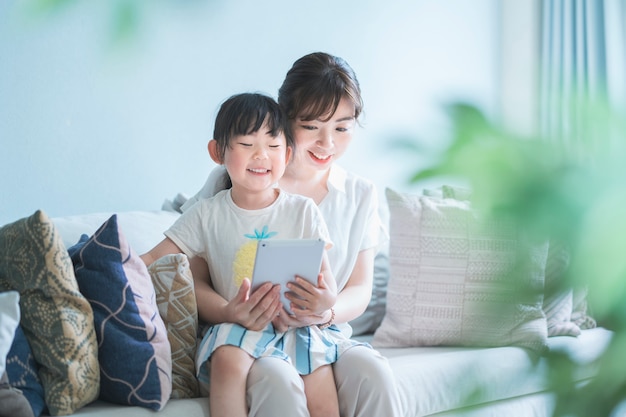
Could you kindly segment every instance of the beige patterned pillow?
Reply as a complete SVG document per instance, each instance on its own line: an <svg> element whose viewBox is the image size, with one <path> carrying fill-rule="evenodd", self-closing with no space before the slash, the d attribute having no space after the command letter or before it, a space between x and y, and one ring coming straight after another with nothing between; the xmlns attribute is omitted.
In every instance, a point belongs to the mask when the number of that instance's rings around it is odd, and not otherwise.
<svg viewBox="0 0 626 417"><path fill-rule="evenodd" d="M573 294L573 304L571 320L582 330L589 329L597 327L597 321L590 315L589 315L587 298L588 288L575 288Z"/></svg>
<svg viewBox="0 0 626 417"><path fill-rule="evenodd" d="M544 314L546 315L548 336L578 336L581 332L578 322L584 323L588 326L595 327L595 322L586 314L585 295L582 296L581 303L577 303L579 310L575 311L574 298L574 289L564 287L565 274L570 262L569 250L565 245L555 240L551 240L549 244L548 256L545 271L545 288L543 306ZM468 189L444 185L441 189L441 195L446 198L452 198L458 200L470 200L472 192ZM585 311L577 315L577 311Z"/></svg>
<svg viewBox="0 0 626 417"><path fill-rule="evenodd" d="M195 372L196 341L198 326L197 308L192 277L187 256L182 254L166 255L153 263L148 267L155 289L159 313L165 323L172 352L172 393L171 398L193 398L199 396L199 388Z"/></svg>
<svg viewBox="0 0 626 417"><path fill-rule="evenodd" d="M437 197L403 194L387 189L386 194L390 212L390 277L387 296L387 311L382 323L375 333L373 343L377 347L430 346L441 345L484 346L518 345L541 351L547 347L547 324L542 310L544 273L548 247L546 243L531 245L518 238L518 233L512 222L502 219L479 220L468 202Z"/></svg>
<svg viewBox="0 0 626 417"><path fill-rule="evenodd" d="M547 321L548 336L576 336L580 335L581 330L577 324L572 321L573 301L574 292L572 288L564 288L564 276L569 265L570 258L568 248L558 241L551 240L550 243L545 273L545 291L543 304L543 308Z"/></svg>
<svg viewBox="0 0 626 417"><path fill-rule="evenodd" d="M17 290L20 294L21 324L31 346L35 360L41 366L39 373L45 392L46 404L51 415L69 415L97 398L100 385L100 371L97 352L97 345L92 308L79 291L71 260L54 225L43 211L38 211L31 216L0 228L0 290Z"/></svg>

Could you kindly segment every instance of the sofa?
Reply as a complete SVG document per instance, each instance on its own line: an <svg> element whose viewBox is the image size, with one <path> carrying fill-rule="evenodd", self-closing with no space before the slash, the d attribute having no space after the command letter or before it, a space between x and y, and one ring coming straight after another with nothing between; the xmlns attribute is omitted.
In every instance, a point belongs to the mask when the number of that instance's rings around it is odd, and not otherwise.
<svg viewBox="0 0 626 417"><path fill-rule="evenodd" d="M544 242L524 242L507 222L484 223L473 215L470 202L443 188L413 195L385 189L382 211L389 224L389 240L375 259L375 280L371 303L363 316L351 323L356 338L369 342L387 358L395 377L404 417L550 416L556 404L548 358L553 354L565 354L578 365L571 377L580 385L593 378L597 370L596 362L612 337L612 332L595 324L587 309L584 292L552 285L567 266L567 257L560 246ZM147 270L137 258L157 243L179 214L167 203L162 210L112 213L96 213L51 218L42 210L0 227L0 291L19 295L21 342L1 340L4 347L14 343L5 363L13 389L27 397L36 415L107 416L133 417L148 416L209 416L208 399L201 396L193 378L193 358L198 321L188 263L184 255L174 255ZM515 294L504 291L498 280L504 270L515 279ZM530 266L519 267L520 252L528 257ZM140 383L131 382L126 373L138 372ZM20 365L19 377L11 378L11 370ZM122 309L132 310L128 319L122 317ZM503 305L505 310L483 308ZM523 288L543 289L528 293Z"/></svg>

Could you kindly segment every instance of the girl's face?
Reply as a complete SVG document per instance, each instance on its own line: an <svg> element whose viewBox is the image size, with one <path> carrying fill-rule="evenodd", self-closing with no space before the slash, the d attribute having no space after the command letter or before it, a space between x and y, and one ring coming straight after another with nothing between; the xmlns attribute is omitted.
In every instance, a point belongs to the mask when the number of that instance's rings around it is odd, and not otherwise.
<svg viewBox="0 0 626 417"><path fill-rule="evenodd" d="M286 141L284 133L272 138L265 123L258 131L247 135L236 136L231 139L230 144L226 149L223 161L215 160L219 163L223 163L227 170L233 185L233 190L244 190L251 193L268 190L272 190L273 186L282 176L285 170L285 166L291 155L291 148L286 147ZM215 148L213 140L209 144L209 150L212 156L211 147Z"/></svg>
<svg viewBox="0 0 626 417"><path fill-rule="evenodd" d="M300 169L309 167L318 170L326 170L330 168L331 164L345 152L352 138L356 122L354 115L356 110L350 100L342 98L334 114L325 122L326 116L317 120L307 121L297 118L291 121L295 142L295 152L292 166L296 166Z"/></svg>

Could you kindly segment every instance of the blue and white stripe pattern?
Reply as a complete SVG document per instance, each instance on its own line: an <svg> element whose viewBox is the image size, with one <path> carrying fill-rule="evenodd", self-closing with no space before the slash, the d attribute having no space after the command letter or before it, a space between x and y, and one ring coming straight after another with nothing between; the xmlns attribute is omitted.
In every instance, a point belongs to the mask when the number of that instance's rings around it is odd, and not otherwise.
<svg viewBox="0 0 626 417"><path fill-rule="evenodd" d="M237 324L223 323L209 328L200 343L196 358L196 369L201 388L204 393L208 393L209 381L209 372L207 364L213 351L221 346L226 345L238 346L254 358L271 357L282 359L292 364L300 375L306 375L311 373L318 367L336 362L339 356L350 347L367 344L346 338L335 325L321 331L317 326L311 326L291 329L286 332L277 332L271 324L262 331L251 331Z"/></svg>

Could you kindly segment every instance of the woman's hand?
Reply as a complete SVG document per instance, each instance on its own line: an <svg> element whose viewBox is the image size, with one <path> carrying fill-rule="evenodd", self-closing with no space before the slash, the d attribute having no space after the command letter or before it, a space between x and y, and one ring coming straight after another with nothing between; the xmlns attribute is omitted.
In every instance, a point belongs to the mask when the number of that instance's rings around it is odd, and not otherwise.
<svg viewBox="0 0 626 417"><path fill-rule="evenodd" d="M280 300L280 286L267 283L263 284L250 295L250 289L251 285L250 280L246 278L242 283L237 294L232 300L228 302L224 308L225 322L237 323L249 330L258 331L263 330L278 315L282 308Z"/></svg>
<svg viewBox="0 0 626 417"><path fill-rule="evenodd" d="M330 309L335 303L336 297L336 293L333 287L329 287L326 282L322 273L318 274L318 285L316 286L300 277L296 277L296 281L286 284L289 290L285 295L291 302L290 307L293 313L291 314L283 308L278 316L273 319L272 323L277 331L283 332L291 328L296 328L327 323L331 314Z"/></svg>
<svg viewBox="0 0 626 417"><path fill-rule="evenodd" d="M291 302L290 309L296 317L301 317L315 315L319 315L323 313L335 304L337 296L336 291L329 286L325 280L323 273L319 273L317 281L317 287L301 277L296 277L296 281L287 283L288 292L284 296Z"/></svg>

